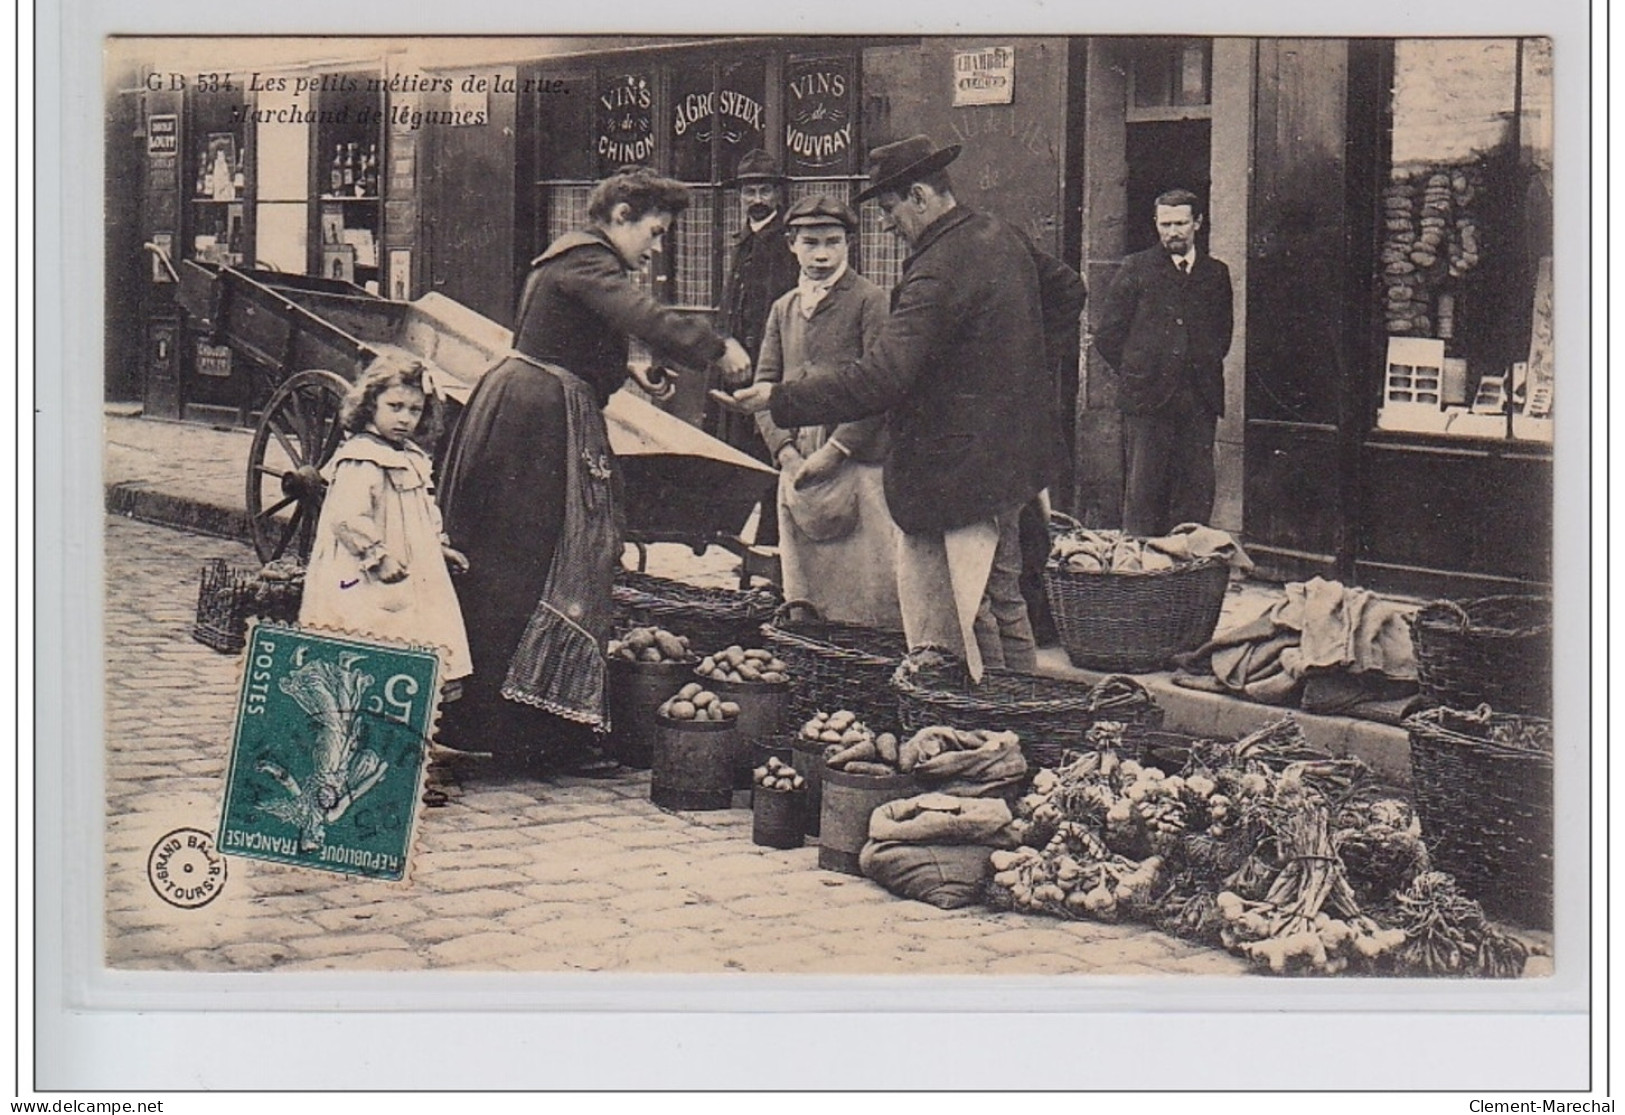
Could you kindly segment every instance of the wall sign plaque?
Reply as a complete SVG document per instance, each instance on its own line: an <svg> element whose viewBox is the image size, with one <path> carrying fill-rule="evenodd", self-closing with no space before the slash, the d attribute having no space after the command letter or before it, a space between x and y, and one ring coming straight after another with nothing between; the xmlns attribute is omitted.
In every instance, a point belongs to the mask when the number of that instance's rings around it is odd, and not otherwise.
<svg viewBox="0 0 1625 1115"><path fill-rule="evenodd" d="M849 57L796 60L786 68L785 122L785 152L793 173L850 172L853 152L853 94L855 84Z"/></svg>

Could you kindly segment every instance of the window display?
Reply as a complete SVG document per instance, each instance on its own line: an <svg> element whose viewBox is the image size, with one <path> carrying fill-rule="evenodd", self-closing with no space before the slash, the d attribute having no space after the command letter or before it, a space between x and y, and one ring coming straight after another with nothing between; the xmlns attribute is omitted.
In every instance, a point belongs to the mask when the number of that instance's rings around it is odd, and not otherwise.
<svg viewBox="0 0 1625 1115"><path fill-rule="evenodd" d="M1381 321L1388 336L1377 416L1378 429L1466 437L1550 440L1553 399L1550 306L1551 67L1549 39L1501 40L1403 40L1395 45L1389 173L1379 202L1378 294Z"/></svg>

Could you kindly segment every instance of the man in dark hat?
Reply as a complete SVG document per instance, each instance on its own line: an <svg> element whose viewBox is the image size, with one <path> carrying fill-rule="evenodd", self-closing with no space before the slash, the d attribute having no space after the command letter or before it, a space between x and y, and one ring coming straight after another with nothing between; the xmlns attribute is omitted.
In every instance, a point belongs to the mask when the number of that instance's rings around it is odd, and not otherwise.
<svg viewBox="0 0 1625 1115"><path fill-rule="evenodd" d="M752 361L757 360L767 316L774 301L796 285L800 267L789 249L783 217L785 179L773 158L760 149L742 155L736 176L728 184L738 187L744 223L735 237L723 291L721 330L742 344ZM765 461L765 449L752 424L708 401L704 430Z"/></svg>
<svg viewBox="0 0 1625 1115"><path fill-rule="evenodd" d="M779 384L757 383L734 394L735 405L750 413L767 409L780 427L845 422L888 411L892 446L884 467L884 490L893 517L902 530L897 563L903 624L910 646L932 644L962 651L973 676L980 677L984 664L1031 671L1035 664L1031 626L1020 590L1019 511L1049 483L1063 449L1046 342L1069 316L1074 323L1085 299L1082 279L1006 223L956 204L947 170L961 148L938 148L923 134L871 152L868 186L857 199L876 198L885 224L911 247L886 322L864 355Z"/></svg>
<svg viewBox="0 0 1625 1115"><path fill-rule="evenodd" d="M785 178L774 159L759 148L742 155L735 176L728 184L738 188L744 224L735 238L723 292L720 329L742 345L753 362L757 360L769 310L776 299L796 285L800 267L788 246L783 216ZM722 408L708 395L703 422L704 431L761 460L768 460L767 449L752 420ZM769 489L763 500L754 541L760 545L777 545L778 531L774 489ZM718 380L707 384L710 389L727 386Z"/></svg>

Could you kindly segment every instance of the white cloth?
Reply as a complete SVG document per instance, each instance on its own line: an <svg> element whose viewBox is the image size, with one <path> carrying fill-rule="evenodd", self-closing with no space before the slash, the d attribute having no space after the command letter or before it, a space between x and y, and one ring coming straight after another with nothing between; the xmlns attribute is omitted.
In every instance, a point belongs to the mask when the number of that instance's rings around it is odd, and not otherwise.
<svg viewBox="0 0 1625 1115"><path fill-rule="evenodd" d="M984 672L983 657L975 635L975 621L988 582L999 537L997 521L987 520L938 535L902 533L898 550L898 590L905 636L911 648L927 645L939 646L962 656L973 680L980 680Z"/></svg>
<svg viewBox="0 0 1625 1115"><path fill-rule="evenodd" d="M823 280L814 280L802 274L797 285L798 305L803 318L810 320L818 305L822 302L836 282L844 275L848 266L844 262L833 275Z"/></svg>
<svg viewBox="0 0 1625 1115"><path fill-rule="evenodd" d="M411 442L398 447L364 432L349 436L322 471L328 485L304 582L299 624L441 648L445 681L471 674L472 662L460 607L442 552L441 518L432 495L430 458ZM401 565L408 575L396 583L384 583L376 573L385 554Z"/></svg>
<svg viewBox="0 0 1625 1115"><path fill-rule="evenodd" d="M894 631L902 629L896 572L896 554L900 532L891 519L883 489L883 466L847 461L838 467L856 492L857 513L854 528L842 538L819 542L808 538L785 508L783 488L790 480L786 473L778 505L781 573L786 600L809 600L826 620Z"/></svg>
<svg viewBox="0 0 1625 1115"><path fill-rule="evenodd" d="M1194 244L1185 254L1171 257L1177 268L1185 274L1190 274L1193 268L1196 257L1196 250Z"/></svg>

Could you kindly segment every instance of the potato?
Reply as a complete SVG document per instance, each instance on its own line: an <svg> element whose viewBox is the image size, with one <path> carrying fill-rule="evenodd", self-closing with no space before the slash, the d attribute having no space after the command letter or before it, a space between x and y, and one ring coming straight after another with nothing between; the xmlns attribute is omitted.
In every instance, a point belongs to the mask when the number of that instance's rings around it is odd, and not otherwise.
<svg viewBox="0 0 1625 1115"><path fill-rule="evenodd" d="M684 720L690 720L695 719L697 710L695 705L687 700L680 699L672 702L668 715L671 719Z"/></svg>
<svg viewBox="0 0 1625 1115"><path fill-rule="evenodd" d="M818 738L823 742L838 745L842 743L842 734L831 729L826 729L820 733Z"/></svg>
<svg viewBox="0 0 1625 1115"><path fill-rule="evenodd" d="M730 701L720 701L717 705L725 718L737 718L740 714L741 709L738 703Z"/></svg>
<svg viewBox="0 0 1625 1115"><path fill-rule="evenodd" d="M703 690L703 686L697 682L689 682L682 687L678 692L678 696L686 700L691 699Z"/></svg>
<svg viewBox="0 0 1625 1115"><path fill-rule="evenodd" d="M691 699L696 708L705 708L711 705L716 699L715 695L711 692L702 690L701 692L693 695Z"/></svg>
<svg viewBox="0 0 1625 1115"><path fill-rule="evenodd" d="M681 661L687 657L687 650L679 640L671 634L662 630L657 630L654 634L655 643L661 654L670 659Z"/></svg>
<svg viewBox="0 0 1625 1115"><path fill-rule="evenodd" d="M855 714L848 710L839 710L829 718L829 727L836 731L843 731L852 726L856 719Z"/></svg>
<svg viewBox="0 0 1625 1115"><path fill-rule="evenodd" d="M654 634L649 628L639 627L631 630L627 635L626 643L636 651L641 651L656 644Z"/></svg>

